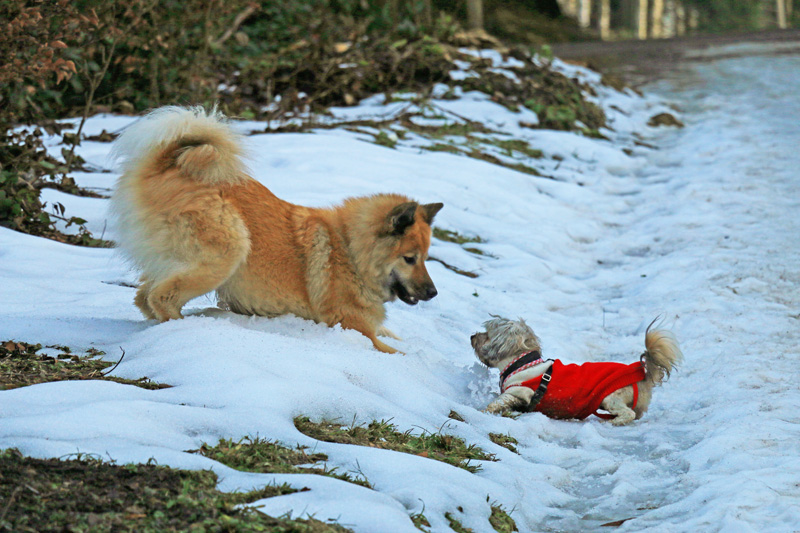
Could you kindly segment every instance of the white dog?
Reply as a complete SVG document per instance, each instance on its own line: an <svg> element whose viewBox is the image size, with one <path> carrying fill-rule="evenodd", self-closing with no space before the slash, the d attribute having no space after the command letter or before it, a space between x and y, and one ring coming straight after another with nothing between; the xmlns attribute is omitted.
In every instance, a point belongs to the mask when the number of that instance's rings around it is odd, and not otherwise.
<svg viewBox="0 0 800 533"><path fill-rule="evenodd" d="M604 363L564 364L559 360L542 360L539 339L522 319L514 321L499 317L483 323L486 331L472 334L471 343L477 357L483 364L501 370L500 387L502 394L485 409L489 413L501 413L508 410L537 411L553 418L570 419L584 419L592 414L611 420L614 425L624 425L642 417L649 407L653 387L660 384L683 357L673 333L663 330L651 330L653 323L647 328L645 339L646 349L639 362L628 365L620 363ZM598 413L598 408L606 410L610 414Z"/></svg>

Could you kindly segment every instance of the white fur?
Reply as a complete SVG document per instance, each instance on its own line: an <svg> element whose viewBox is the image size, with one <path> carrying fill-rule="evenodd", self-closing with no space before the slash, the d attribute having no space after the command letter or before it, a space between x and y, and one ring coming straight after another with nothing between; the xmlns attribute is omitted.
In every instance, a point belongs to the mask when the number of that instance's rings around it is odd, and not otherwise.
<svg viewBox="0 0 800 533"><path fill-rule="evenodd" d="M140 201L136 192L138 179L144 163L153 159L155 152L166 147L170 144L191 135L212 135L229 141L234 147L234 155L239 156L242 137L231 129L224 116L214 108L208 111L200 106L186 108L175 106L165 106L151 112L126 128L112 147L111 158L121 164L122 175L118 179L108 210L108 217L120 253L133 266L146 274L148 278L157 282L187 268L186 264L171 259L169 255L151 245L164 240L150 234L154 226L143 219ZM240 158L236 157L227 167L237 166L241 168L226 168L224 174L229 176L237 174L236 170L241 170L242 178L246 179Z"/></svg>
<svg viewBox="0 0 800 533"><path fill-rule="evenodd" d="M148 159L152 152L191 133L199 127L204 127L222 130L227 134L233 133L227 124L224 115L214 108L208 111L201 106L188 107L170 106L165 106L152 111L126 128L113 145L110 157L114 160L120 162L124 173L132 172L139 163Z"/></svg>

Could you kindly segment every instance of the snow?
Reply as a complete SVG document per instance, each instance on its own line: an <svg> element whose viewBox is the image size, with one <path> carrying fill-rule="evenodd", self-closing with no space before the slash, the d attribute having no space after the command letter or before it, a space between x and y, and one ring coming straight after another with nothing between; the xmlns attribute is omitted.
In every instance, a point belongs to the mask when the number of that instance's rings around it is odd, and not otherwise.
<svg viewBox="0 0 800 533"><path fill-rule="evenodd" d="M509 510L521 531L601 531L603 523L626 519L620 531L792 531L800 525L800 396L795 379L800 335L800 224L798 56L729 58L697 64L677 77L652 86L648 98L598 87L597 100L610 115L609 141L519 126L519 115L470 93L434 103L461 116L478 118L544 152L537 168L556 179L540 178L454 154L425 152L406 144L394 149L363 142L365 135L336 129L306 134L255 135L247 138L252 174L283 199L312 206L331 205L351 195L399 191L425 202L444 201L434 225L485 240L474 246L492 255L473 255L457 244L434 241L430 255L480 276L463 277L432 261L428 267L440 296L414 307L388 303L388 326L405 340L388 342L406 355L379 354L361 334L285 316L274 319L238 316L217 309L211 294L188 303L185 320L160 324L144 321L132 303L136 276L112 250L79 248L0 229L0 338L105 351L110 362L126 356L113 374L128 378L147 377L174 387L156 391L99 381L49 383L0 392L0 444L37 457L60 457L80 452L124 462L155 460L175 467L213 469L220 477L220 490L245 490L277 482L311 490L260 501L263 513L331 519L360 532L415 532L408 515L424 511L433 531L448 532L447 511L476 532L489 532L490 502ZM616 428L601 420L555 421L533 412L511 420L479 412L497 393L497 372L481 366L470 352L469 337L491 313L525 318L541 338L545 355L569 361L635 361L642 349L645 326L660 313L681 341L686 364L655 392L649 413L630 427ZM446 431L497 456L476 474L421 457L379 449L320 442L298 432L291 420L300 415L349 423L389 419L402 431ZM289 446L304 445L329 456L329 466L369 479L375 490L320 476L242 473L186 450L246 436L269 438ZM45 191L47 202L59 202L96 232L105 226L105 201ZM647 118L666 109L670 100L683 109L684 130L648 128ZM109 193L117 173L75 173L77 183ZM89 119L85 132L118 131L132 119L105 115ZM95 166L107 169L108 144L84 142L78 152ZM394 113L409 102L388 104L374 98L347 114ZM519 456L489 441L489 432L516 437ZM563 64L573 75L593 79L590 71ZM245 131L264 126L251 122L237 125ZM466 422L447 419L451 409Z"/></svg>

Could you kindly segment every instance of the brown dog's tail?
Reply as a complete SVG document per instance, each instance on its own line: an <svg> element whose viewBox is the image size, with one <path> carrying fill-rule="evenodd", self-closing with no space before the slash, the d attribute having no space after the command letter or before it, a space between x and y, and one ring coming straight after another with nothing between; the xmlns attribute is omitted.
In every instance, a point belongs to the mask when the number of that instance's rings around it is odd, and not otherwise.
<svg viewBox="0 0 800 533"><path fill-rule="evenodd" d="M646 349L642 357L645 366L646 380L653 386L660 384L666 375L668 378L672 370L676 368L678 363L682 362L683 356L678 344L677 340L672 332L665 330L658 329L650 330L655 322L654 320L647 329L645 340Z"/></svg>
<svg viewBox="0 0 800 533"><path fill-rule="evenodd" d="M215 109L207 111L201 106L185 108L176 106L166 106L153 111L127 128L115 142L111 156L123 162L124 175L135 175L143 172L148 174L166 171L170 168L176 168L185 176L210 184L234 183L246 178L242 157L243 153L241 136L228 125L224 116Z"/></svg>

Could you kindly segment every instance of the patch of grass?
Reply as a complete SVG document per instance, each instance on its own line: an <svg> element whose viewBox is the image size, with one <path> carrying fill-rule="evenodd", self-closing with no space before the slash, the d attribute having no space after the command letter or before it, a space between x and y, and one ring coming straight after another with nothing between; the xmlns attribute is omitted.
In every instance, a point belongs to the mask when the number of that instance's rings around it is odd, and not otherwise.
<svg viewBox="0 0 800 533"><path fill-rule="evenodd" d="M504 447L509 450L515 453L519 453L515 445L518 444L518 440L508 435L504 435L496 433L489 433L489 437L491 441L500 446Z"/></svg>
<svg viewBox="0 0 800 533"><path fill-rule="evenodd" d="M432 228L433 237L443 241L459 244L474 243L481 243L486 242L479 236L466 236L454 231L444 229L437 227Z"/></svg>
<svg viewBox="0 0 800 533"><path fill-rule="evenodd" d="M459 520L455 518L452 514L448 512L449 513L445 513L445 517L448 521L450 528L457 533L473 533L473 529L464 527Z"/></svg>
<svg viewBox="0 0 800 533"><path fill-rule="evenodd" d="M208 457L237 470L250 472L267 473L299 473L324 475L369 488L373 488L366 479L357 478L345 473L340 473L333 469L314 467L301 467L297 465L313 464L329 460L327 455L319 453L307 454L307 447L299 446L295 450L265 439L246 437L237 442L231 440L221 439L215 447L204 443L199 450L190 450Z"/></svg>
<svg viewBox="0 0 800 533"><path fill-rule="evenodd" d="M496 165L501 166L527 174L536 176L543 177L539 171L534 168L518 162L516 163L509 163L491 154L482 151L478 149L472 149L467 155L472 158L482 160Z"/></svg>
<svg viewBox="0 0 800 533"><path fill-rule="evenodd" d="M456 154L465 154L462 150L456 146L451 144L435 143L435 144L423 147L423 149L430 151L437 152L444 152Z"/></svg>
<svg viewBox="0 0 800 533"><path fill-rule="evenodd" d="M395 148L397 142L397 138L395 135L394 137L384 131L380 131L377 135L374 136L375 140L375 144L391 148Z"/></svg>
<svg viewBox="0 0 800 533"><path fill-rule="evenodd" d="M422 531L428 531L423 528L430 528L431 526L429 522L426 517L421 513L410 516L412 522L416 528Z"/></svg>
<svg viewBox="0 0 800 533"><path fill-rule="evenodd" d="M252 492L227 494L216 490L217 477L213 472L180 470L151 464L116 465L84 456L69 460L24 458L16 449L0 451L0 501L4 502L0 516L0 530L20 532L61 531L142 531L155 532L198 531L251 531L328 533L349 531L343 527L314 520L293 520L270 517L242 504L296 491L286 485L266 487Z"/></svg>
<svg viewBox="0 0 800 533"><path fill-rule="evenodd" d="M433 257L429 256L429 260L438 262L448 269L460 275L471 278L476 278L480 276L477 273L463 270L440 259Z"/></svg>
<svg viewBox="0 0 800 533"><path fill-rule="evenodd" d="M543 157L543 152L540 150L532 148L530 146L526 141L518 139L506 139L486 138L485 141L498 147L505 151L505 155L511 157L515 151L528 157L538 159Z"/></svg>
<svg viewBox="0 0 800 533"><path fill-rule="evenodd" d="M387 420L374 421L365 426L346 426L333 422L313 422L306 417L297 417L294 424L299 431L313 438L324 441L373 447L401 452L441 461L474 473L480 471L480 466L471 463L471 461L496 461L494 455L485 452L475 445L467 445L464 440L454 436L441 433L427 433L417 436L412 435L410 430L403 432L398 431L396 427Z"/></svg>
<svg viewBox="0 0 800 533"><path fill-rule="evenodd" d="M169 385L154 382L145 377L135 380L110 376L102 372L115 364L96 358L105 353L94 349L89 350L86 356L79 356L72 354L70 348L63 346L52 346L63 352L54 357L35 353L43 348L41 344L31 344L9 340L0 343L0 390L7 390L45 382L72 380L103 380L132 385L151 390L169 388Z"/></svg>
<svg viewBox="0 0 800 533"><path fill-rule="evenodd" d="M453 122L439 125L429 124L419 124L410 119L417 115L411 114L407 114L401 117L401 124L407 129L412 132L431 139L440 140L450 136L463 137L470 137L474 133L492 133L492 130L480 123L471 121L461 122Z"/></svg>
<svg viewBox="0 0 800 533"><path fill-rule="evenodd" d="M510 533L518 531L518 529L514 521L508 513L499 505L493 504L491 507L491 514L489 520L491 527L499 533Z"/></svg>
<svg viewBox="0 0 800 533"><path fill-rule="evenodd" d="M462 415L461 415L457 412L453 410L451 410L448 415L448 418L451 419L461 422L465 422L465 420Z"/></svg>

